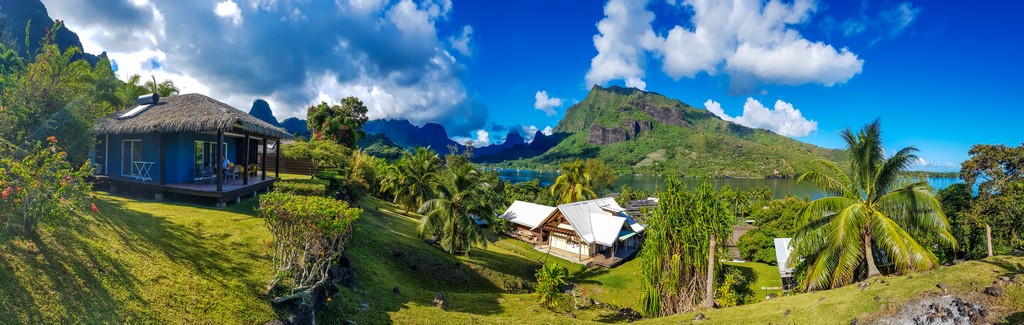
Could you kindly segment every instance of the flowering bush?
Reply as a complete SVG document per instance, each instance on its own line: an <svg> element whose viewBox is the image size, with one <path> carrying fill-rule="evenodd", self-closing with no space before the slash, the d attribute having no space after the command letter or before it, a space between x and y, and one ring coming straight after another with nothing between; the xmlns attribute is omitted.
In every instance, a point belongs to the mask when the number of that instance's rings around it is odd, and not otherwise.
<svg viewBox="0 0 1024 325"><path fill-rule="evenodd" d="M296 195L313 196L324 196L328 181L316 179L312 180L283 180L279 181L274 184L274 190L277 192Z"/></svg>
<svg viewBox="0 0 1024 325"><path fill-rule="evenodd" d="M87 207L85 200L91 193L91 186L84 178L92 172L91 166L86 163L76 169L68 160L66 152L57 145L58 140L50 135L44 148L20 160L13 160L7 155L0 159L0 227L7 231L13 223L21 225L26 233L34 231L39 220L70 216L75 212ZM93 204L93 212L99 211Z"/></svg>
<svg viewBox="0 0 1024 325"><path fill-rule="evenodd" d="M266 289L268 293L283 279L291 279L290 288L292 294L309 289L327 280L329 267L341 257L352 230L352 224L362 213L361 209L349 207L346 202L322 197L290 195L285 193L271 192L260 197L259 214L265 221L274 239L273 263L275 271L275 278Z"/></svg>

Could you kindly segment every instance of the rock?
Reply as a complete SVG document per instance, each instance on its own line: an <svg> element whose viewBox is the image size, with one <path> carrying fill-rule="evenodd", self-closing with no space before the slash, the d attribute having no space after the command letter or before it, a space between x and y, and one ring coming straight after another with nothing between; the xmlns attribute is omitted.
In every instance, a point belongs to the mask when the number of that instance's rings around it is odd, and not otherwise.
<svg viewBox="0 0 1024 325"><path fill-rule="evenodd" d="M856 325L858 324L858 320L859 319L855 318L851 320L850 325Z"/></svg>
<svg viewBox="0 0 1024 325"><path fill-rule="evenodd" d="M864 290L869 286L869 282L865 281L858 284L859 289L863 291Z"/></svg>
<svg viewBox="0 0 1024 325"><path fill-rule="evenodd" d="M774 299L779 297L779 295L774 293L773 293L766 295L765 300L767 300Z"/></svg>
<svg viewBox="0 0 1024 325"><path fill-rule="evenodd" d="M438 292L435 297L433 301L434 306L443 310L448 310L449 308L449 302L447 297L445 293L443 292Z"/></svg>
<svg viewBox="0 0 1024 325"><path fill-rule="evenodd" d="M997 285L994 285L987 287L982 291L986 294L991 296L998 297L1002 296L1005 292L1003 288Z"/></svg>
<svg viewBox="0 0 1024 325"><path fill-rule="evenodd" d="M287 325L285 322L279 319L273 319L275 320L271 320L264 323L264 325Z"/></svg>
<svg viewBox="0 0 1024 325"><path fill-rule="evenodd" d="M502 303L506 301L504 298L498 298L495 300L499 303Z"/></svg>
<svg viewBox="0 0 1024 325"><path fill-rule="evenodd" d="M400 295L401 293L400 288L396 286L392 290L393 294Z"/></svg>
<svg viewBox="0 0 1024 325"><path fill-rule="evenodd" d="M873 299L876 301L880 301L883 299L879 296L875 296Z"/></svg>
<svg viewBox="0 0 1024 325"><path fill-rule="evenodd" d="M1010 282L1019 285L1024 284L1024 275L1018 274L1016 275L1014 275L1010 280Z"/></svg>
<svg viewBox="0 0 1024 325"><path fill-rule="evenodd" d="M1005 284L1010 282L1010 278L1006 276L1000 276L996 278L1003 284Z"/></svg>
<svg viewBox="0 0 1024 325"><path fill-rule="evenodd" d="M819 302L826 300L825 299L825 297L821 297L819 300Z"/></svg>
<svg viewBox="0 0 1024 325"><path fill-rule="evenodd" d="M914 278L913 275L908 275L907 279L910 280L908 279L913 279Z"/></svg>
<svg viewBox="0 0 1024 325"><path fill-rule="evenodd" d="M360 310L364 311L364 312L368 311L370 306L368 302L364 301L360 301L362 302L359 302L359 306Z"/></svg>
<svg viewBox="0 0 1024 325"><path fill-rule="evenodd" d="M707 319L703 313L699 313L694 317L694 321L699 321Z"/></svg>
<svg viewBox="0 0 1024 325"><path fill-rule="evenodd" d="M633 322L642 318L642 315L637 311L629 307L625 307L627 308L622 308L618 310L617 315L623 318L629 322Z"/></svg>
<svg viewBox="0 0 1024 325"><path fill-rule="evenodd" d="M788 309L784 312L784 316L786 316L790 315L791 311L792 310Z"/></svg>
<svg viewBox="0 0 1024 325"><path fill-rule="evenodd" d="M942 293L947 293L948 291L948 285L944 283L940 282L941 283L937 283L936 287L940 289L941 289Z"/></svg>

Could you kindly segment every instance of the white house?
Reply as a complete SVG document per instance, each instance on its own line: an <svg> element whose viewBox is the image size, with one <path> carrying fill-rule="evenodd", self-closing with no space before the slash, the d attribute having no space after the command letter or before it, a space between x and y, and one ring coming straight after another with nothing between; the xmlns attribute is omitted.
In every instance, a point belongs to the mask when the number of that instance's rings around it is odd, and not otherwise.
<svg viewBox="0 0 1024 325"><path fill-rule="evenodd" d="M534 244L545 246L556 255L577 261L592 260L597 264L612 267L637 251L639 247L639 236L646 228L637 222L611 197L565 204L553 207L518 201L514 202L501 217L514 224L509 234Z"/></svg>

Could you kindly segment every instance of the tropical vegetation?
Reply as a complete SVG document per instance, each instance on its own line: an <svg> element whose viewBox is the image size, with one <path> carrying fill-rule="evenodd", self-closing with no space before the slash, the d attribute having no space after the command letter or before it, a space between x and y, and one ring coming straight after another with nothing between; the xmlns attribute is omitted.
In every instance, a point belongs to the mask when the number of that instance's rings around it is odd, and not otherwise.
<svg viewBox="0 0 1024 325"><path fill-rule="evenodd" d="M549 191L551 196L555 197L556 204L563 204L587 200L596 198L596 194L593 188L592 177L584 162L580 160L562 164L562 174L558 176Z"/></svg>
<svg viewBox="0 0 1024 325"><path fill-rule="evenodd" d="M541 305L550 308L554 308L562 296L563 287L568 284L568 272L566 268L560 265L552 263L548 263L537 270L536 275L537 283L535 292Z"/></svg>
<svg viewBox="0 0 1024 325"><path fill-rule="evenodd" d="M950 226L939 202L932 193L932 188L924 181L911 182L901 178L901 173L907 171L917 159L915 147L906 147L887 157L882 143L880 122L876 120L855 132L848 128L840 134L848 147L849 163L845 169L830 161L817 161L814 169L802 175L798 180L812 183L830 196L809 202L798 215L801 226L792 239L793 252L788 263L795 264L803 275L803 285L808 291L841 287L862 279L881 275L879 264L887 274L928 270L939 266L939 260L930 249L920 244L917 238L934 238L940 245L956 247L956 240L950 232Z"/></svg>
<svg viewBox="0 0 1024 325"><path fill-rule="evenodd" d="M677 179L669 178L665 192L661 192L657 209L650 215L645 235L645 242L639 253L641 272L640 290L641 294L640 312L649 317L669 315L688 311L701 307L712 307L714 302L714 284L716 265L719 261L716 257L716 250L728 237L732 222L727 205L706 182L689 192Z"/></svg>
<svg viewBox="0 0 1024 325"><path fill-rule="evenodd" d="M487 233L476 220L490 221L495 213L494 206L483 200L483 194L490 190L491 184L483 181L478 171L472 166L468 164L460 164L454 166L450 166L445 170L443 178L431 189L435 194L435 198L425 201L418 210L423 216L419 229L421 236L436 237L442 249L451 254L462 253L468 253L472 246L485 246L488 240L494 241L493 234Z"/></svg>

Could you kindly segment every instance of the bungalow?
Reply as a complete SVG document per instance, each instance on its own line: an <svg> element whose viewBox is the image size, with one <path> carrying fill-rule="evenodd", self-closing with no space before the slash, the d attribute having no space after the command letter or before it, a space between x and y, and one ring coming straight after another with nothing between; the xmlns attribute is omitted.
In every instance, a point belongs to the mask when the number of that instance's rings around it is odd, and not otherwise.
<svg viewBox="0 0 1024 325"><path fill-rule="evenodd" d="M146 193L152 192L159 201L166 192L189 196L213 198L220 207L227 202L271 187L277 176L268 178L266 172L268 142L278 149L280 141L291 137L287 132L215 99L199 94L186 94L162 98L153 94L139 97L136 107L117 112L99 122L97 129L97 139L92 160L96 168L97 183L109 186L112 192L127 188ZM226 158L233 164L224 170L222 157ZM261 151L264 157L257 157Z"/></svg>
<svg viewBox="0 0 1024 325"><path fill-rule="evenodd" d="M793 276L794 269L788 265L788 262L792 253L791 238L774 238L773 241L778 269L781 277L783 280L783 285L784 289L790 289L795 286L795 282Z"/></svg>
<svg viewBox="0 0 1024 325"><path fill-rule="evenodd" d="M637 252L640 240L639 235L646 227L636 222L612 197L604 198L560 205L556 207L552 207L519 201L515 201L500 217L512 223L510 235L536 245L540 248L565 259L611 267L616 265Z"/></svg>

